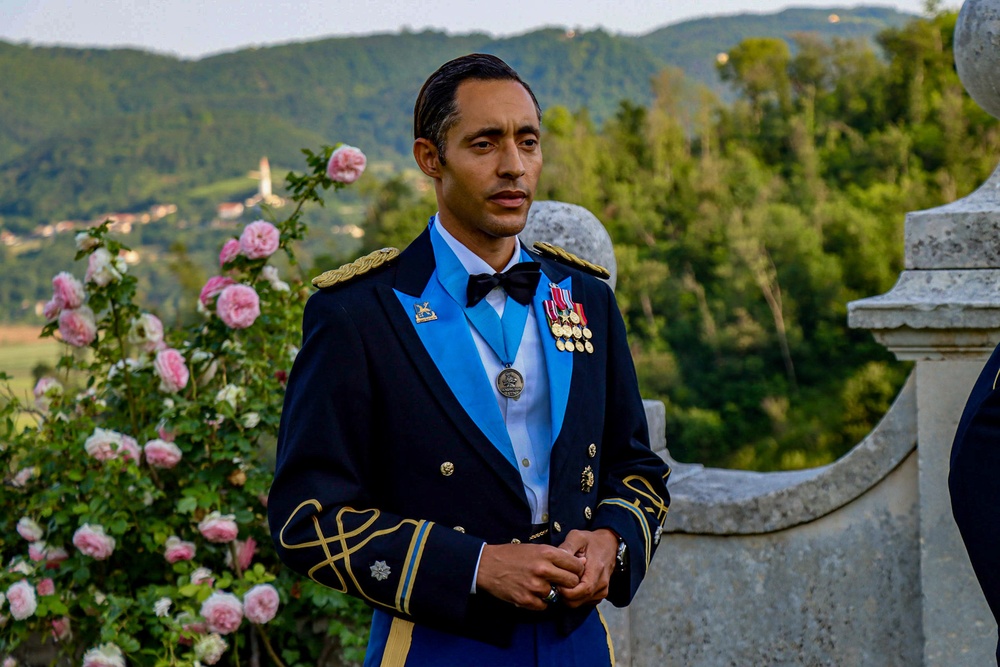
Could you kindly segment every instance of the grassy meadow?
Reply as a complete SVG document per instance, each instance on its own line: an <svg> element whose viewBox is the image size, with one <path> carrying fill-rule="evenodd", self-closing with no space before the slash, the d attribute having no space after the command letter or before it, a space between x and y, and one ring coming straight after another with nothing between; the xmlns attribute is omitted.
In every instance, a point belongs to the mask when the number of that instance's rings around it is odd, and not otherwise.
<svg viewBox="0 0 1000 667"><path fill-rule="evenodd" d="M26 325L0 325L0 370L13 378L9 381L12 389L18 397L30 396L35 382L32 371L40 362L54 367L58 360L61 352L61 344L52 338L38 339L40 328Z"/></svg>

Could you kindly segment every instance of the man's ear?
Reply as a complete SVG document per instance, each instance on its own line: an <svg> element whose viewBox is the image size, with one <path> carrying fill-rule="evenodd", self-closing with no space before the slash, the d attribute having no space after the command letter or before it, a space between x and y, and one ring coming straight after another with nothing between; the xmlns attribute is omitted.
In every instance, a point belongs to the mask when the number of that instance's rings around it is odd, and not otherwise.
<svg viewBox="0 0 1000 667"><path fill-rule="evenodd" d="M413 148L413 152L414 158L418 166L424 174L432 178L440 178L440 157L437 147L429 140L425 138L419 138L414 141Z"/></svg>

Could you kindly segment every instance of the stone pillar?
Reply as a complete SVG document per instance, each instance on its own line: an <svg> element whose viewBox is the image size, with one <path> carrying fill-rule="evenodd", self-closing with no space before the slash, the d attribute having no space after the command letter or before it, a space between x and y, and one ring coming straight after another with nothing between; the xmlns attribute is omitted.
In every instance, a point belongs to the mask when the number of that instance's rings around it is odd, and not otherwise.
<svg viewBox="0 0 1000 667"><path fill-rule="evenodd" d="M922 596L923 664L928 667L977 667L993 664L998 629L976 580L952 515L947 485L950 448L965 403L985 360L1000 339L1000 168L978 191L963 199L935 209L907 214L905 229L905 268L891 292L849 304L849 326L868 329L900 359L916 361L918 467L920 506L920 584ZM956 28L955 59L962 82L976 101L991 114L1000 117L1000 0L968 0L963 7Z"/></svg>

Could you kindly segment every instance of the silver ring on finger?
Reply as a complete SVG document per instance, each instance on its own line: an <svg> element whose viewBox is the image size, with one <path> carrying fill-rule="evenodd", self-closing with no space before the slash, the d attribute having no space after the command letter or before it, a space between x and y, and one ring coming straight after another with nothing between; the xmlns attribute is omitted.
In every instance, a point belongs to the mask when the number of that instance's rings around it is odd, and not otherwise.
<svg viewBox="0 0 1000 667"><path fill-rule="evenodd" d="M553 604L557 602L559 598L559 595L555 586L551 584L549 593L541 599L547 604Z"/></svg>

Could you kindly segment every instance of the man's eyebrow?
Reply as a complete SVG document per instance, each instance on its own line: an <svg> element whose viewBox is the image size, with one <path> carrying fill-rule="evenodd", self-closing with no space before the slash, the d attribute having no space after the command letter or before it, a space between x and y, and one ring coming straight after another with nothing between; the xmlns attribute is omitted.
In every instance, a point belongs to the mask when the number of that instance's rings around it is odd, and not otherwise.
<svg viewBox="0 0 1000 667"><path fill-rule="evenodd" d="M468 133L461 139L465 142L469 142L480 137L495 137L502 136L506 133L503 128L492 126L486 126ZM516 135L531 134L540 135L540 130L538 126L534 125L524 125L517 130Z"/></svg>

